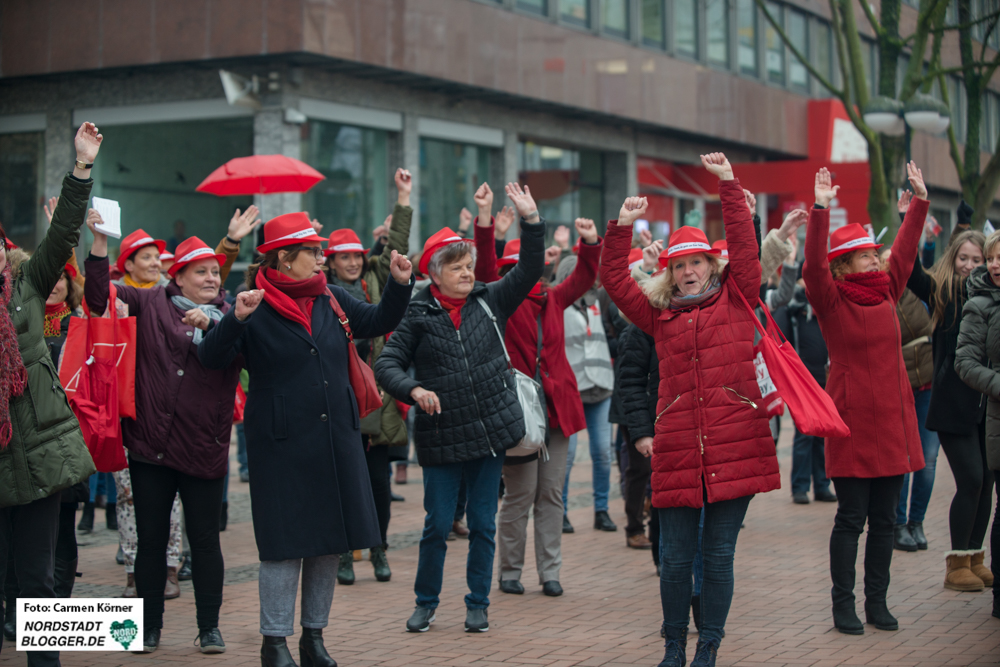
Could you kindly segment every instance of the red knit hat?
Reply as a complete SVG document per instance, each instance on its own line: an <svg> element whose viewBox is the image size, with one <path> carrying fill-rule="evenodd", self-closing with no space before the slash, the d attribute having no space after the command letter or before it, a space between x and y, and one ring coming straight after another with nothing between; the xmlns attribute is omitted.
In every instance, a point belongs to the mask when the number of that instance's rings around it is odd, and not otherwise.
<svg viewBox="0 0 1000 667"><path fill-rule="evenodd" d="M366 254L370 251L363 247L359 238L355 232L351 229L339 229L330 234L328 246L324 254L328 257L339 252L358 252Z"/></svg>
<svg viewBox="0 0 1000 667"><path fill-rule="evenodd" d="M177 246L175 254L176 262L166 271L171 278L182 268L188 264L197 261L210 258L216 259L220 266L224 264L226 260L226 255L217 253L197 237L190 237L183 241Z"/></svg>
<svg viewBox="0 0 1000 667"><path fill-rule="evenodd" d="M721 258L727 260L729 259L728 244L726 240L719 240L712 244L712 248L716 249L721 251Z"/></svg>
<svg viewBox="0 0 1000 667"><path fill-rule="evenodd" d="M502 257L497 260L497 268L508 265L515 264L519 261L520 239L515 239L506 243Z"/></svg>
<svg viewBox="0 0 1000 667"><path fill-rule="evenodd" d="M667 248L660 257L660 264L666 267L671 260L684 256L701 253L717 256L721 255L721 250L716 249L709 245L706 235L701 229L691 226L682 226L671 234Z"/></svg>
<svg viewBox="0 0 1000 667"><path fill-rule="evenodd" d="M630 271L638 264L642 263L643 259L643 249L638 247L631 250L628 256L628 267Z"/></svg>
<svg viewBox="0 0 1000 667"><path fill-rule="evenodd" d="M286 214L273 218L264 225L264 236L265 242L256 248L258 253L263 254L271 250L295 244L316 241L321 242L325 240L318 236L309 219L304 212ZM179 250L176 254L180 255Z"/></svg>
<svg viewBox="0 0 1000 667"><path fill-rule="evenodd" d="M876 243L860 224L852 223L838 229L830 235L830 250L827 257L828 262L838 257L856 250L873 248L877 250L883 245Z"/></svg>
<svg viewBox="0 0 1000 667"><path fill-rule="evenodd" d="M126 273L125 266L125 262L141 249L148 246L156 246L160 254L164 252L166 244L164 241L154 239L141 228L128 235L122 240L116 265L123 274Z"/></svg>
<svg viewBox="0 0 1000 667"><path fill-rule="evenodd" d="M459 236L447 226L428 238L424 245L418 268L419 272L425 276L429 276L428 270L429 264L435 252L444 246L456 243L470 243L472 242Z"/></svg>

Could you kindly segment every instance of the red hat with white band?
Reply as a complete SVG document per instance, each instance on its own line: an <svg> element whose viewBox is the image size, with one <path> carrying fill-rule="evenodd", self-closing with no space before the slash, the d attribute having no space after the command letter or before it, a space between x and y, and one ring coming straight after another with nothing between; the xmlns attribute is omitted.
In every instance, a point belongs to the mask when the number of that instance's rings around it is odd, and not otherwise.
<svg viewBox="0 0 1000 667"><path fill-rule="evenodd" d="M852 223L838 229L830 235L830 250L827 257L828 262L838 257L856 250L867 249L880 249L882 245L875 242L865 229L860 224Z"/></svg>
<svg viewBox="0 0 1000 667"><path fill-rule="evenodd" d="M292 245L308 242L321 242L325 240L317 234L305 212L283 214L272 219L264 225L264 236L265 242L256 248L258 253L264 254L271 250Z"/></svg>
<svg viewBox="0 0 1000 667"><path fill-rule="evenodd" d="M721 255L722 251L709 245L707 237L701 229L691 226L683 226L671 234L667 249L660 255L660 264L666 268L671 260L684 256L702 253L717 256Z"/></svg>
<svg viewBox="0 0 1000 667"><path fill-rule="evenodd" d="M729 259L728 244L726 240L719 240L712 244L712 248L716 249L721 251L721 258L727 260Z"/></svg>
<svg viewBox="0 0 1000 667"><path fill-rule="evenodd" d="M343 253L355 252L367 254L369 251L363 247L359 238L353 230L349 229L341 229L335 231L330 235L328 247L323 253L328 257L336 253L345 252Z"/></svg>
<svg viewBox="0 0 1000 667"><path fill-rule="evenodd" d="M643 262L643 248L638 247L631 250L628 256L628 267L630 271Z"/></svg>
<svg viewBox="0 0 1000 667"><path fill-rule="evenodd" d="M173 253L167 252L161 252L159 258L161 262L170 260L172 261L175 257Z"/></svg>
<svg viewBox="0 0 1000 667"><path fill-rule="evenodd" d="M514 239L505 244L503 256L497 260L497 264L498 268L508 265L515 264L519 261L520 239Z"/></svg>
<svg viewBox="0 0 1000 667"><path fill-rule="evenodd" d="M227 258L225 254L218 254L197 237L189 237L178 245L175 252L175 263L166 271L172 279L180 269L193 262L213 258L219 263L220 267L224 264Z"/></svg>
<svg viewBox="0 0 1000 667"><path fill-rule="evenodd" d="M455 243L471 243L471 240L462 238L449 228L445 227L429 237L425 243L419 263L418 270L423 276L428 276L428 269L430 261L435 252L445 246Z"/></svg>
<svg viewBox="0 0 1000 667"><path fill-rule="evenodd" d="M166 245L164 241L154 239L142 229L137 229L122 240L116 266L123 274L126 273L125 262L141 249L148 246L156 246L159 253L163 253Z"/></svg>

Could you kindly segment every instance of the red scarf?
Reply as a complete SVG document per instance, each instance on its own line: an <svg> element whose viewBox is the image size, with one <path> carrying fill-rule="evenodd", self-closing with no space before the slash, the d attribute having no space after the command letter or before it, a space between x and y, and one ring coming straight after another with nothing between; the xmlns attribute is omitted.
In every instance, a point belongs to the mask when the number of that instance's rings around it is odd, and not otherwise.
<svg viewBox="0 0 1000 667"><path fill-rule="evenodd" d="M43 332L43 337L57 337L62 335L62 320L72 313L66 302L63 301L54 305L46 304Z"/></svg>
<svg viewBox="0 0 1000 667"><path fill-rule="evenodd" d="M443 295L436 285L432 283L430 289L432 295L448 313L456 329L459 329L461 322L461 310L467 299L455 299Z"/></svg>
<svg viewBox="0 0 1000 667"><path fill-rule="evenodd" d="M311 313L316 297L327 291L326 279L321 272L309 279L298 281L289 278L271 268L264 268L256 274L255 280L256 288L264 290L264 300L284 317L303 326L311 336Z"/></svg>
<svg viewBox="0 0 1000 667"><path fill-rule="evenodd" d="M889 298L890 278L888 272L876 271L870 271L845 275L842 279L834 281L843 297L859 305L866 306L878 305Z"/></svg>
<svg viewBox="0 0 1000 667"><path fill-rule="evenodd" d="M0 449L5 448L11 440L12 430L10 415L10 399L23 394L27 381L26 371L19 350L17 337L7 307L11 298L13 280L9 262L0 274Z"/></svg>

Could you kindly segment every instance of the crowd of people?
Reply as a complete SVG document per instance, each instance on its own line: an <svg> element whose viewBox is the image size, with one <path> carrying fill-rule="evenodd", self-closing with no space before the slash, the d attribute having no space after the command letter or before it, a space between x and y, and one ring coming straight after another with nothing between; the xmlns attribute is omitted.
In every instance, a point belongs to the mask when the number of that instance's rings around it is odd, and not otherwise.
<svg viewBox="0 0 1000 667"><path fill-rule="evenodd" d="M107 528L118 530L125 596L144 599L143 653L158 650L166 600L179 595L179 579L193 579L198 646L204 654L226 651L220 627L224 571L220 531L225 530L231 437L237 393L247 396L239 432L241 480L249 481L258 570L262 667L336 666L323 643L336 583L353 584L355 552L368 548L376 580L391 580L388 558L392 462L402 483L411 441L423 476L425 515L414 587L415 609L404 625L408 632L428 632L439 607L448 539L468 537L466 632L487 632L493 579L504 594L522 595L529 519L533 522L536 574L544 595L561 596L562 535L576 531L567 516L569 478L579 433L586 429L591 452L594 530L617 531L608 511L613 460L621 471L626 547L650 550L660 581L664 667L687 665L689 621L699 636L690 665L714 666L733 600L736 544L752 498L782 486L776 446L779 421L763 399L755 350L765 309L772 314L815 382L826 390L850 434L824 438L795 428L790 476L793 503L837 502L829 547L833 624L846 635L900 627L887 604L893 550L928 550L922 525L932 491L939 443L955 476L943 586L962 592L992 587L998 564L986 567L984 543L1000 468L1000 234L969 230L972 211L963 202L957 227L937 260L927 189L915 163L905 165L910 188L899 200L901 223L892 248L883 247L858 223L830 231L830 205L838 189L825 167L816 174L814 208L793 211L763 238L754 196L741 187L723 153L702 155L702 165L717 178L726 238L713 244L698 227L680 226L664 242L633 230L649 206L643 197L628 197L602 239L594 220L576 219L577 245L566 226L554 230L555 245L546 249L547 226L529 189L510 182L504 192L513 205L494 212L494 194L486 182L474 194L478 217L464 210L457 231L445 226L417 249L410 247L412 176L403 168L394 173L398 201L368 249L352 229L336 229L326 239L306 213L283 214L263 224L254 262L232 295L222 288L245 238L261 225L256 207L236 213L215 249L180 227L170 245L138 229L122 239L113 264L98 212L88 208L92 168L104 137L88 122L76 134L77 162L46 210L51 226L32 255L18 249L0 229L0 602L5 603L4 638L14 640L16 597L69 597L77 571L76 512L84 504L79 530L93 530L94 507L104 505ZM135 416L121 419L127 467L99 475L57 373L72 319L109 314L136 319ZM856 613L855 588L858 545L866 524L864 624ZM301 575L299 664L289 648ZM81 267L73 254L85 224L93 237ZM28 652L29 665L59 665L58 652ZM798 229L805 224L804 254L798 257ZM1000 529L994 521L992 551L1000 550ZM1000 617L1000 596L994 588L993 616ZM518 219L518 238L505 238Z"/></svg>

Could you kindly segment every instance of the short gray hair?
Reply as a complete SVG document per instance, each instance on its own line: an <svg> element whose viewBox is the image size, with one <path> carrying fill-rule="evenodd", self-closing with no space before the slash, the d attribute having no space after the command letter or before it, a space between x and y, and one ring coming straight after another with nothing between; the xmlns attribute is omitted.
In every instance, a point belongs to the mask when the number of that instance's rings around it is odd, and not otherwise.
<svg viewBox="0 0 1000 667"><path fill-rule="evenodd" d="M473 243L465 242L453 242L439 248L432 255L428 265L428 273L440 276L442 269L445 265L460 261L466 256L471 255L473 266L475 266L477 255L476 248Z"/></svg>

